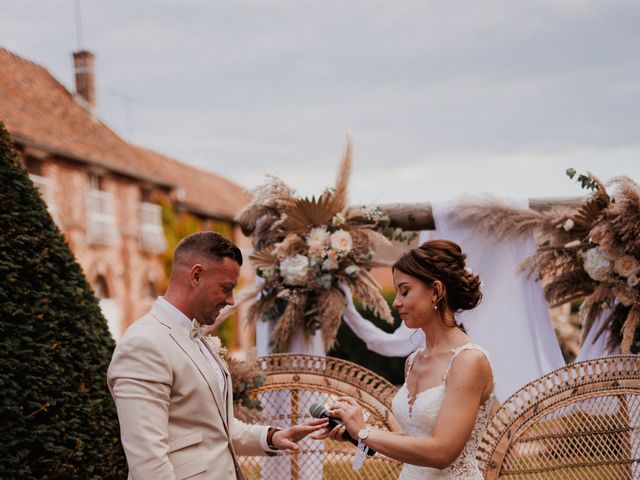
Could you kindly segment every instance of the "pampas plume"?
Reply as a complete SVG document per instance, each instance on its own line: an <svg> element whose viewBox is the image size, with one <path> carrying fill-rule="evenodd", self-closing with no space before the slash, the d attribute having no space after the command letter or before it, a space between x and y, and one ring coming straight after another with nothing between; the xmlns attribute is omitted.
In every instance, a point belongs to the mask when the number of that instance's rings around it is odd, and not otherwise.
<svg viewBox="0 0 640 480"><path fill-rule="evenodd" d="M303 293L293 293L289 298L288 303L281 317L276 323L271 336L271 340L273 347L273 353L280 353L285 352L290 342L291 338L297 327L304 325L304 314L306 307L307 295Z"/></svg>
<svg viewBox="0 0 640 480"><path fill-rule="evenodd" d="M379 292L380 287L375 280L368 272L362 272L354 281L349 284L353 291L354 295L364 307L370 310L379 318L385 320L388 324L393 324L394 320L388 304L384 299Z"/></svg>
<svg viewBox="0 0 640 480"><path fill-rule="evenodd" d="M337 333L342 317L345 305L345 300L343 294L337 289L333 288L328 290L322 295L318 301L318 309L319 313L318 318L321 328L325 349L328 352L335 344Z"/></svg>
<svg viewBox="0 0 640 480"><path fill-rule="evenodd" d="M622 331L621 353L626 354L630 354L636 330L640 325L640 308L638 305L634 305L630 311L623 326Z"/></svg>
<svg viewBox="0 0 640 480"><path fill-rule="evenodd" d="M547 211L539 212L534 210L517 208L507 204L500 200L490 197L486 197L473 201L466 201L459 204L454 215L456 220L463 224L473 225L478 233L489 235L499 240L505 240L538 231L538 232L558 234L561 238L570 240L571 236L558 229L558 225L563 221L572 210L567 207L560 207Z"/></svg>
<svg viewBox="0 0 640 480"><path fill-rule="evenodd" d="M348 206L348 200L347 196L349 180L352 166L352 160L353 148L351 135L348 135L345 149L337 175L336 180L334 203L336 211L345 213Z"/></svg>

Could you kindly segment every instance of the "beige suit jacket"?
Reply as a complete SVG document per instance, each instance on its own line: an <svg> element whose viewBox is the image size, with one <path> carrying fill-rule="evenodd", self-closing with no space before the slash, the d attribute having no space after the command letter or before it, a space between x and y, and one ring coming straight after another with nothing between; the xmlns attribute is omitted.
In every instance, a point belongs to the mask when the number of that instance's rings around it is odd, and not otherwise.
<svg viewBox="0 0 640 480"><path fill-rule="evenodd" d="M245 424L235 419L233 413L231 383L225 362L210 348L213 355L219 362L228 381L227 395L224 399L213 369L183 327L158 305L154 305L150 312L129 327L115 349L108 372L108 385L117 407L122 441L129 468L129 480L172 480L176 479L211 480L244 479L237 461L236 454L266 455L260 446L260 436L265 427Z"/></svg>

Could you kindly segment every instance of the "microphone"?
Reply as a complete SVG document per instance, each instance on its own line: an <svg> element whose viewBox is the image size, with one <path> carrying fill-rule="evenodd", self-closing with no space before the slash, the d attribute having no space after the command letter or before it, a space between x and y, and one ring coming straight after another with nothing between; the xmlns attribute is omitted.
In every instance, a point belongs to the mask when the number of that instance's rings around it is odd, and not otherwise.
<svg viewBox="0 0 640 480"><path fill-rule="evenodd" d="M317 418L326 418L329 420L328 425L330 429L332 429L339 425L343 428L344 424L340 419L330 416L326 408L321 404L317 403L313 403L309 408L309 412L312 417ZM352 438L348 431L346 429L342 436L342 438L348 441L355 446L359 445L358 444L358 440ZM376 451L370 447L368 447L367 455L371 456L375 455Z"/></svg>

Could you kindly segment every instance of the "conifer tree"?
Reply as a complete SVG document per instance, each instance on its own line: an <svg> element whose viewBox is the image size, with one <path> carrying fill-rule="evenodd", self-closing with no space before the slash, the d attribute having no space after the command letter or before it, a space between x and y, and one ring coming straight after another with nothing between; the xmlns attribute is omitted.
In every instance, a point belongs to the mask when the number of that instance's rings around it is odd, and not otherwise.
<svg viewBox="0 0 640 480"><path fill-rule="evenodd" d="M0 395L0 479L126 479L126 461L120 444L117 415L106 384L106 372L114 345L98 303L79 266L34 186L18 160L8 133L0 121Z"/></svg>

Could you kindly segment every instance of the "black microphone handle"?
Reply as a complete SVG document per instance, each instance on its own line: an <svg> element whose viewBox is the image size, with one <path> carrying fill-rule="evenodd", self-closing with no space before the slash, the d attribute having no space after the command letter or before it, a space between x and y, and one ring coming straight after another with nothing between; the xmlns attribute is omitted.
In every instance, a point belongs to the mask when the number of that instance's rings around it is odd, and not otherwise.
<svg viewBox="0 0 640 480"><path fill-rule="evenodd" d="M339 426L344 427L344 423L339 419L335 417L328 415L326 411L321 414L321 418L326 418L329 420L328 425L332 429L339 425ZM342 438L348 441L357 447L359 442L352 437L346 429L342 435ZM375 455L376 451L370 447L368 447L367 454L369 456Z"/></svg>

